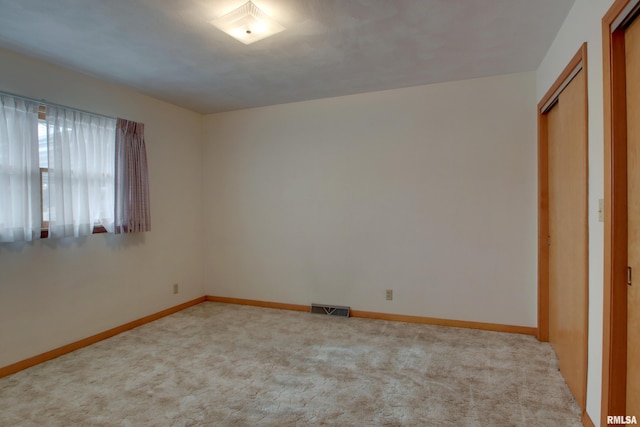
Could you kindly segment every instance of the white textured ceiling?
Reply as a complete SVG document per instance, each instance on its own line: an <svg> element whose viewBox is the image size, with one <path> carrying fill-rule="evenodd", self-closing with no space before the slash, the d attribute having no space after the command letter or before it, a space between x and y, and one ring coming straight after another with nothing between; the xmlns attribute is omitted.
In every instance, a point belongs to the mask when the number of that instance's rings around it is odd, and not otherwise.
<svg viewBox="0 0 640 427"><path fill-rule="evenodd" d="M575 0L253 0L256 4L287 28L284 32L247 46L220 31L209 23L247 0L0 0L0 46L135 89L141 92L202 113L209 113L493 75L535 70ZM2 81L0 64L0 91Z"/></svg>

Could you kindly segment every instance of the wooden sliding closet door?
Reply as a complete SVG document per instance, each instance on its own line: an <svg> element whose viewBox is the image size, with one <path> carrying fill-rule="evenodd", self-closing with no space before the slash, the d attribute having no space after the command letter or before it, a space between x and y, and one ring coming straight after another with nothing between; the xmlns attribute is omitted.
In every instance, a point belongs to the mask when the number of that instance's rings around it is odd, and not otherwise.
<svg viewBox="0 0 640 427"><path fill-rule="evenodd" d="M559 359L560 369L572 393L584 411L586 401L588 268L587 179L587 140L585 72L581 69L559 95L557 101L546 114L548 137L549 242L549 340Z"/></svg>

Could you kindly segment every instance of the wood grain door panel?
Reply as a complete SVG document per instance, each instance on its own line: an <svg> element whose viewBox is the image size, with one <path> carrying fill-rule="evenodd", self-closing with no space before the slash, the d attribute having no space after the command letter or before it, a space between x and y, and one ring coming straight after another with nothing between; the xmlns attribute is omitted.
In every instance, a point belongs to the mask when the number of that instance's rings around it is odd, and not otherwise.
<svg viewBox="0 0 640 427"><path fill-rule="evenodd" d="M586 92L584 71L580 71L559 95L557 104L552 107L547 114L548 134L549 216L549 340L558 357L561 371L569 387L580 406L584 409L586 400L588 268L587 180Z"/></svg>

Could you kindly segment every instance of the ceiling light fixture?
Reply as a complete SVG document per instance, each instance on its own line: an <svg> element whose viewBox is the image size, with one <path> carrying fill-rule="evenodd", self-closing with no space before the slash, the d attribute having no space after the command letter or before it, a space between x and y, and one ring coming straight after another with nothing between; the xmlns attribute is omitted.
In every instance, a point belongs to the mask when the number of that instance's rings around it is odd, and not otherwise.
<svg viewBox="0 0 640 427"><path fill-rule="evenodd" d="M252 1L247 1L243 5L223 16L212 21L211 23L224 32L241 42L247 45L278 33L286 28L272 19L255 5Z"/></svg>

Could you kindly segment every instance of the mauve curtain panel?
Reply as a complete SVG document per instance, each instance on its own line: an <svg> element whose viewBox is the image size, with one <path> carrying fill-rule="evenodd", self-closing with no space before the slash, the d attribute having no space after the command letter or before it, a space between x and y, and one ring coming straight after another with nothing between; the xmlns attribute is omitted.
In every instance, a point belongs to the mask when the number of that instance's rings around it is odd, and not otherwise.
<svg viewBox="0 0 640 427"><path fill-rule="evenodd" d="M116 154L115 177L116 192L115 203L115 234L151 231L149 191L148 171L144 133L144 124L118 118L116 128Z"/></svg>

